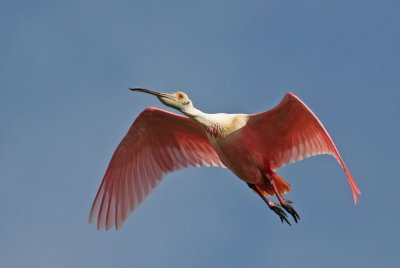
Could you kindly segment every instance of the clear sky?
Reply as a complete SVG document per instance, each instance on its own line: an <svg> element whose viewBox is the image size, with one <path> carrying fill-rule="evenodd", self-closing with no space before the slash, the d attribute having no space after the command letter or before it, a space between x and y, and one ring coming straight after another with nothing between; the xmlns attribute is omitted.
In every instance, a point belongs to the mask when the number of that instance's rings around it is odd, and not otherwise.
<svg viewBox="0 0 400 268"><path fill-rule="evenodd" d="M286 1L270 0L248 1L110 1L73 0L69 1L14 1L4 0L0 9L0 181L0 267L309 267L397 267L400 257L399 192L400 82L400 1ZM226 169L189 169L170 174L130 216L120 231L99 231L88 223L89 210L113 151L137 115L147 106L163 107L154 97L128 91L128 87L146 87L161 90L185 90L199 109L208 112L256 113L275 106L287 91L293 91L313 109L329 131L362 191L359 205L355 206L344 174L335 160L328 156L315 157L281 169L279 173L292 184L293 190L287 197L292 200L302 219L300 223L291 227L284 225L246 185Z"/></svg>

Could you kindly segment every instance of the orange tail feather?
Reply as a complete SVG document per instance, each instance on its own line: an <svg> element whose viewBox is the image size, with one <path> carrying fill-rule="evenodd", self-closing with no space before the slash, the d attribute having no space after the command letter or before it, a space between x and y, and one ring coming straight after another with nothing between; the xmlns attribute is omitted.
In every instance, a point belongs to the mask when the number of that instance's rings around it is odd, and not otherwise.
<svg viewBox="0 0 400 268"><path fill-rule="evenodd" d="M277 174L275 173L273 174L275 183L280 194L284 194L288 193L291 189L291 185L285 180ZM260 192L265 196L267 197L268 196L274 195L274 191L272 185L267 182L263 182L263 183L255 185Z"/></svg>

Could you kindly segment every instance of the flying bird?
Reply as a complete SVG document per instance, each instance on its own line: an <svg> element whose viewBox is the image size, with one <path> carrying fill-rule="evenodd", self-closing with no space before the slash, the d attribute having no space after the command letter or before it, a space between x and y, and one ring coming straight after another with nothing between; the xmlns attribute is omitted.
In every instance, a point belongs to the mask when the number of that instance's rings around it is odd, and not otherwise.
<svg viewBox="0 0 400 268"><path fill-rule="evenodd" d="M89 219L90 223L97 221L97 229L121 228L128 215L169 172L188 167L213 166L229 169L259 195L269 208L278 215L281 221L290 225L288 213L296 223L300 218L291 201L285 199L281 196L292 190L290 184L275 172L283 166L319 154L329 154L335 157L343 169L356 204L361 193L353 177L341 157L332 139L318 118L304 102L293 93L287 93L277 106L264 112L253 114L229 114L223 113L211 114L205 113L195 108L185 92L164 93L142 88L131 88L130 90L154 95L164 104L181 112L184 116L153 107L146 108L136 119L114 152L92 206ZM279 202L273 202L268 198L275 195Z"/></svg>

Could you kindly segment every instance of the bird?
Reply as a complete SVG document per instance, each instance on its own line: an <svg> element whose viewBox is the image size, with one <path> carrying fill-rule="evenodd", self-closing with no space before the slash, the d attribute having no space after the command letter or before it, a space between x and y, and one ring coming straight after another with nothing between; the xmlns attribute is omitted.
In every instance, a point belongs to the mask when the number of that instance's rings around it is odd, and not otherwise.
<svg viewBox="0 0 400 268"><path fill-rule="evenodd" d="M277 173L278 169L286 165L315 155L324 154L332 155L344 170L355 204L359 201L360 190L328 132L313 111L297 96L291 92L286 93L280 103L271 109L261 113L249 114L205 113L194 107L187 94L181 91L171 92L161 92L144 88L130 88L132 91L146 93L157 97L162 104L179 111L182 115L153 107L146 108L135 120L113 154L91 208L89 218L90 223L97 222L97 229L120 229L127 217L159 183L166 174L183 168L196 167L219 167L229 169L263 200L268 207L279 216L280 222L290 224L290 215L297 224L301 217L294 208L293 202L282 197L291 190L291 185ZM278 203L269 199L276 195Z"/></svg>

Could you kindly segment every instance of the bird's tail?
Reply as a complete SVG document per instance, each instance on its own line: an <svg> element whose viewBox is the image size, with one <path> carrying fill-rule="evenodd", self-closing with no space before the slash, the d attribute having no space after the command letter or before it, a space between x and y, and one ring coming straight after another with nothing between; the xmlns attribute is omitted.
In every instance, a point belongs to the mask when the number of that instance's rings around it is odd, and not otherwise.
<svg viewBox="0 0 400 268"><path fill-rule="evenodd" d="M274 178L274 181L280 194L284 194L288 193L291 189L291 185L285 180L277 174L275 173L273 174ZM274 195L274 191L272 185L266 181L262 183L255 185L260 192L265 196L267 197L273 195Z"/></svg>

